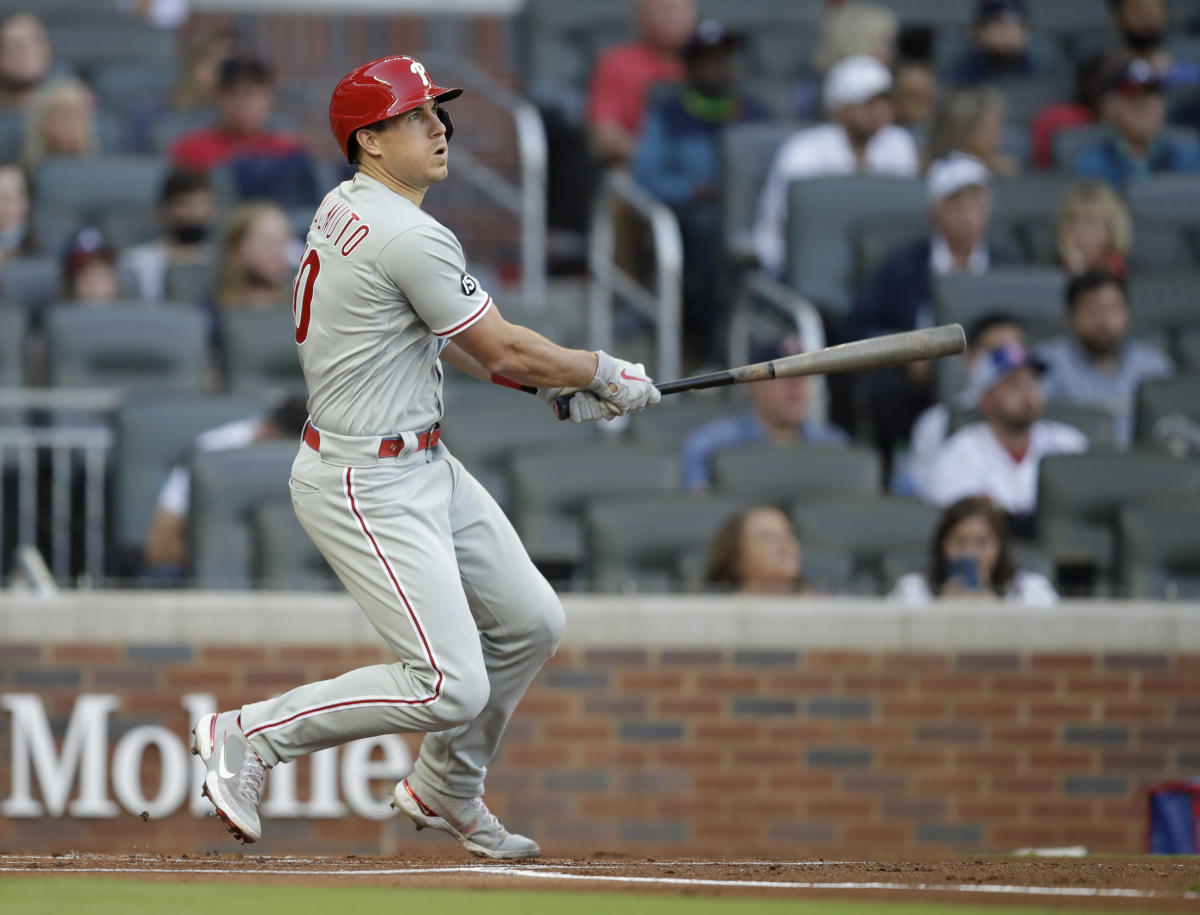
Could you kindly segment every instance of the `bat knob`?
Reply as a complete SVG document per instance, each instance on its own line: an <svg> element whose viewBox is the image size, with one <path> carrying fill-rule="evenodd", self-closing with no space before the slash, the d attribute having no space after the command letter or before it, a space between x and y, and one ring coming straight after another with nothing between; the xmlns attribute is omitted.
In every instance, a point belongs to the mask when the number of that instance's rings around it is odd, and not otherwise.
<svg viewBox="0 0 1200 915"><path fill-rule="evenodd" d="M570 401L570 396L558 396L554 402L554 411L557 418L560 421L569 419L570 413L569 403Z"/></svg>

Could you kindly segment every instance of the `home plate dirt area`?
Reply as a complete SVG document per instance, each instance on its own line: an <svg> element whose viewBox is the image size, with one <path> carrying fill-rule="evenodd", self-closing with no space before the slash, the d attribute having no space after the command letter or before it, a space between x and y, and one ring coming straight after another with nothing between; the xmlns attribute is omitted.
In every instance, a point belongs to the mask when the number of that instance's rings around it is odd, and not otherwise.
<svg viewBox="0 0 1200 915"><path fill-rule="evenodd" d="M367 885L472 888L568 889L697 895L924 901L1126 910L1197 911L1200 906L1200 861L1194 858L982 858L918 861L797 861L660 859L598 854L592 858L542 859L534 863L485 862L456 856L344 856L304 857L239 854L181 856L69 854L53 855L0 855L0 880L7 876L88 874L162 881L284 882L323 885Z"/></svg>

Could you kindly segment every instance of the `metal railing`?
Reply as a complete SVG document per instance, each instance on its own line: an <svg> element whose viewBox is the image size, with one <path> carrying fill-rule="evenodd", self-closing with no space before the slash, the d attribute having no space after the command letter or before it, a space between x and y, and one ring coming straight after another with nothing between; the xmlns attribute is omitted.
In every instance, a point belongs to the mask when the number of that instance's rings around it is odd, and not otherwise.
<svg viewBox="0 0 1200 915"><path fill-rule="evenodd" d="M749 270L743 278L740 293L734 304L729 327L729 365L742 365L750 360L752 330L756 313L764 307L772 316L787 321L799 336L804 352L820 349L826 346L826 337L820 313L813 303L763 270ZM825 377L817 375L809 377L809 418L823 422L828 412Z"/></svg>
<svg viewBox="0 0 1200 915"><path fill-rule="evenodd" d="M519 180L515 183L462 148L454 150L454 168L465 180L499 206L515 215L519 223L522 297L527 308L539 310L545 305L547 282L547 216L546 212L548 156L545 131L540 114L531 102L518 94L497 84L492 76L462 57L429 51L420 56L440 73L446 72L471 92L507 114L512 120L516 141Z"/></svg>
<svg viewBox="0 0 1200 915"><path fill-rule="evenodd" d="M614 334L614 304L618 294L653 324L656 336L656 363L652 370L655 377L667 379L680 377L682 340L682 296L683 246L677 219L672 211L637 185L626 172L611 169L602 179L593 210L588 245L590 282L589 293L589 338L591 345L603 349L611 347ZM653 284L648 287L624 269L616 260L616 247L622 209L635 213L649 228L654 256Z"/></svg>
<svg viewBox="0 0 1200 915"><path fill-rule="evenodd" d="M103 390L0 388L0 559L12 561L14 570L21 561L20 556L41 546L48 554L54 579L66 584L76 571L93 583L105 579L107 510L105 472L113 445L112 431L105 425L74 424L70 425L31 425L20 422L29 411L39 411L52 420L56 414L97 415L110 411L119 403L119 392Z"/></svg>

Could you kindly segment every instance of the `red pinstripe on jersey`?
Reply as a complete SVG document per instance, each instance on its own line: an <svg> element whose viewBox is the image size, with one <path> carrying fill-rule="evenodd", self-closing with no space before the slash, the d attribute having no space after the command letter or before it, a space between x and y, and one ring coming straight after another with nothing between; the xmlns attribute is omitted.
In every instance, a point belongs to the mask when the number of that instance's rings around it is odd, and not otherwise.
<svg viewBox="0 0 1200 915"><path fill-rule="evenodd" d="M437 677L433 692L428 696L416 698L410 697L365 696L301 709L284 718L265 722L244 732L247 738L269 731L274 730L315 715L343 709L393 705L423 705L436 701L440 696L444 677L418 616L402 587L390 563L378 543L358 505L354 493L352 468L347 468L344 479L347 502L364 535L390 582L393 590L402 603L422 646L427 661Z"/></svg>

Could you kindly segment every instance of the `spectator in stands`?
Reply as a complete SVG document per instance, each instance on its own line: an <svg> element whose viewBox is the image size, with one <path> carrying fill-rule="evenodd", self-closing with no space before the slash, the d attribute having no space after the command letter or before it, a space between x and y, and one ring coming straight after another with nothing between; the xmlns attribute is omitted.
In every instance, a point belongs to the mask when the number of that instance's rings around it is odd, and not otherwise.
<svg viewBox="0 0 1200 915"><path fill-rule="evenodd" d="M176 167L205 172L217 166L229 166L241 200L270 199L283 206L298 207L312 205L318 198L317 184L312 162L301 137L295 134L272 129L269 124L274 98L272 73L266 64L253 58L235 57L221 62L216 99L219 116L216 126L187 132L171 148L171 160Z"/></svg>
<svg viewBox="0 0 1200 915"><path fill-rule="evenodd" d="M684 76L680 52L695 31L696 15L692 0L638 0L635 15L637 39L608 49L598 59L591 74L587 116L590 144L594 155L606 165L623 166L631 159L642 123L647 92L653 84L678 81Z"/></svg>
<svg viewBox="0 0 1200 915"><path fill-rule="evenodd" d="M1127 271L1126 260L1132 241L1132 220L1127 206L1108 185L1097 181L1086 181L1073 186L1059 210L1056 225L1056 246L1060 262L1069 273L1074 275L1096 270L1104 271L1123 278Z"/></svg>
<svg viewBox="0 0 1200 915"><path fill-rule="evenodd" d="M1044 402L1037 375L1042 364L1030 359L1022 345L1010 343L980 356L972 366L966 397L977 403L984 421L964 426L945 441L933 459L922 495L927 500L943 507L970 495L987 496L1010 514L1014 529L1030 533L1032 515L1036 508L1038 464L1043 455L1084 452L1088 445L1085 435L1073 427L1041 418Z"/></svg>
<svg viewBox="0 0 1200 915"><path fill-rule="evenodd" d="M1103 180L1122 191L1130 181L1153 173L1200 170L1200 153L1164 134L1165 112L1162 77L1145 60L1133 59L1116 66L1109 78L1103 105L1104 117L1112 133L1097 144L1080 152L1074 167L1079 174Z"/></svg>
<svg viewBox="0 0 1200 915"><path fill-rule="evenodd" d="M1003 94L993 87L981 86L950 92L936 104L929 139L928 160L933 161L945 158L954 152L964 152L982 161L994 175L1013 176L1019 171L1019 163L1012 157L1001 151L1001 142L1006 108Z"/></svg>
<svg viewBox="0 0 1200 915"><path fill-rule="evenodd" d="M893 477L892 490L906 494L927 489L929 468L948 434L953 409L972 409L976 404L961 396L953 404L942 402L936 403L924 410L918 417L909 436L909 453L906 466ZM967 349L964 354L964 367L969 374L980 355L1010 344L1025 345L1024 329L1019 319L1008 313L992 312L976 320L967 330Z"/></svg>
<svg viewBox="0 0 1200 915"><path fill-rule="evenodd" d="M980 0L976 9L972 29L972 46L951 70L950 79L952 83L965 86L989 83L999 78L1032 75L1036 69L1029 53L1029 20L1027 8L1023 0Z"/></svg>
<svg viewBox="0 0 1200 915"><path fill-rule="evenodd" d="M712 588L742 594L794 594L804 589L801 573L801 548L790 520L779 508L768 505L759 505L733 515L724 523L715 536L710 548L705 581Z"/></svg>
<svg viewBox="0 0 1200 915"><path fill-rule="evenodd" d="M217 202L209 177L203 173L177 169L169 172L163 182L159 197L159 215L162 231L159 237L127 249L122 255L121 264L136 280L140 296L147 301L158 301L164 297L166 272L170 266L202 264L213 259L212 231L216 217Z"/></svg>
<svg viewBox="0 0 1200 915"><path fill-rule="evenodd" d="M62 77L47 83L35 93L29 102L26 117L22 159L26 167L33 168L46 158L64 156L85 156L94 152L97 147L94 113L95 99L90 89L75 77Z"/></svg>
<svg viewBox="0 0 1200 915"><path fill-rule="evenodd" d="M160 582L178 581L183 577L189 558L187 530L190 507L190 468L188 459L183 459L173 467L159 493L156 508L148 529L143 550L143 575ZM187 456L243 448L268 440L298 438L307 418L307 408L303 398L293 397L282 401L267 414L227 423L199 434Z"/></svg>
<svg viewBox="0 0 1200 915"><path fill-rule="evenodd" d="M291 301L290 281L294 272L297 257L292 245L287 217L281 208L269 202L260 201L240 205L230 215L222 242L218 267L218 283L216 293L216 305L220 312L276 307Z"/></svg>
<svg viewBox="0 0 1200 915"><path fill-rule="evenodd" d="M720 195L721 172L718 137L727 124L766 119L766 109L737 90L734 51L744 43L743 37L713 20L705 20L683 50L687 78L678 91L648 111L633 163L635 180L672 208L679 220L685 251L684 298L684 329L706 352L714 350L715 337L723 323L719 308L723 254Z"/></svg>
<svg viewBox="0 0 1200 915"><path fill-rule="evenodd" d="M882 63L869 55L856 55L840 61L829 72L823 85L823 101L831 122L799 131L783 144L770 167L760 201L754 236L755 249L761 263L773 273L781 273L785 263L788 183L801 179L868 173L913 177L919 170L918 154L911 134L893 124L892 75Z"/></svg>
<svg viewBox="0 0 1200 915"><path fill-rule="evenodd" d="M845 431L831 424L808 418L810 395L809 380L803 376L748 385L749 408L738 414L714 420L695 430L685 441L682 449L683 483L688 490L700 492L709 489L711 478L711 461L718 451L739 445L769 442L779 444L806 444L844 447L849 441ZM755 349L751 362L765 361L800 352L799 342L792 337L778 343Z"/></svg>
<svg viewBox="0 0 1200 915"><path fill-rule="evenodd" d="M846 337L867 337L933 325L933 287L936 278L956 274L982 275L995 265L1016 261L1016 255L1001 244L992 244L986 239L991 205L988 169L977 159L964 153L954 153L931 164L925 180L933 230L929 236L904 244L888 255L868 280L846 319ZM918 416L931 402L931 369L926 361L865 374L876 445L887 460L905 440Z"/></svg>
<svg viewBox="0 0 1200 915"><path fill-rule="evenodd" d="M936 76L932 66L926 61L914 59L901 59L895 67L893 99L896 125L911 130L923 130L930 127L935 109L934 102L937 93Z"/></svg>
<svg viewBox="0 0 1200 915"><path fill-rule="evenodd" d="M28 175L22 167L15 163L0 163L0 264L7 258L34 255L41 251L32 225L30 190Z"/></svg>
<svg viewBox="0 0 1200 915"><path fill-rule="evenodd" d="M116 267L116 252L101 232L96 227L87 227L76 233L67 244L62 261L62 300L90 306L111 304L119 298L119 285Z"/></svg>
<svg viewBox="0 0 1200 915"><path fill-rule="evenodd" d="M1016 569L1007 522L1003 511L986 498L966 497L950 505L941 516L931 544L930 564L927 573L910 573L900 577L889 595L889 600L907 604L927 604L938 598L953 599L997 600L1028 606L1047 606L1057 603L1058 596L1051 582L1041 574Z"/></svg>
<svg viewBox="0 0 1200 915"><path fill-rule="evenodd" d="M889 69L893 66L898 28L898 18L892 10L874 3L852 1L847 3L827 4L821 23L821 34L812 56L812 66L817 78L801 78L795 89L795 115L807 119L815 119L820 114L820 82L836 64L849 57L860 55L872 56Z"/></svg>
<svg viewBox="0 0 1200 915"><path fill-rule="evenodd" d="M1113 416L1115 441L1122 446L1130 445L1133 433L1133 407L1137 388L1142 382L1171 375L1175 371L1171 359L1157 347L1142 341L1129 339L1130 314L1125 285L1122 279L1110 273L1094 270L1072 277L1066 293L1069 334L1050 341L1037 349L1037 357L1047 366L1044 387L1048 401L1095 407L1108 411Z"/></svg>
<svg viewBox="0 0 1200 915"><path fill-rule="evenodd" d="M1132 57L1143 59L1169 81L1172 67L1172 58L1165 45L1168 23L1168 12L1166 0L1108 0L1113 23L1120 33L1124 50Z"/></svg>
<svg viewBox="0 0 1200 915"><path fill-rule="evenodd" d="M215 104L220 67L223 61L234 56L237 48L236 35L227 29L202 33L187 43L182 53L183 59L178 80L165 98L154 99L133 108L130 117L130 126L134 148L142 152L155 151L150 131L163 114L211 111L215 119Z"/></svg>
<svg viewBox="0 0 1200 915"><path fill-rule="evenodd" d="M1111 63L1104 54L1095 54L1076 63L1073 98L1068 101L1050 103L1038 111L1031 123L1032 157L1034 165L1039 169L1049 169L1055 166L1053 140L1059 131L1093 123L1099 119L1105 87L1106 75Z"/></svg>
<svg viewBox="0 0 1200 915"><path fill-rule="evenodd" d="M118 9L129 15L135 16L153 27L163 29L178 29L187 21L191 11L190 0L118 0Z"/></svg>
<svg viewBox="0 0 1200 915"><path fill-rule="evenodd" d="M0 20L0 108L19 110L24 108L34 92L50 73L52 57L51 46L44 26L39 18L29 12L15 12Z"/></svg>

